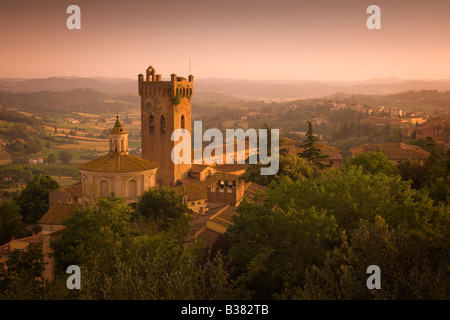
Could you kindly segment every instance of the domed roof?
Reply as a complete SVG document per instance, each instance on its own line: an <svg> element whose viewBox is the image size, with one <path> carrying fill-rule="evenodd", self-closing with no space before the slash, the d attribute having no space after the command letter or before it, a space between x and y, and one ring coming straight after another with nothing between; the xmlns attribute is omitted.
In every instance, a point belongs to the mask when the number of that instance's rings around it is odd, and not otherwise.
<svg viewBox="0 0 450 320"><path fill-rule="evenodd" d="M129 155L125 154L121 154L112 152L107 155L91 161L79 166L80 170L92 172L116 173L139 172L158 168L158 164L154 162L134 156Z"/></svg>

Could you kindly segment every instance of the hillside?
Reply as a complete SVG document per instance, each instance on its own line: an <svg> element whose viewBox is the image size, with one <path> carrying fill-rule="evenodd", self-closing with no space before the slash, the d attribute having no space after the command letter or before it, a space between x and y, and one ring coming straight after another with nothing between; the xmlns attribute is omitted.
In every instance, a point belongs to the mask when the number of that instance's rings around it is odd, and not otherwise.
<svg viewBox="0 0 450 320"><path fill-rule="evenodd" d="M241 99L271 99L276 100L323 97L340 92L347 94L357 94L380 95L392 94L410 90L450 90L450 80L405 80L396 78L374 79L358 82L322 81L314 81L306 80L302 81L282 80L248 80L213 78L195 78L195 87L196 95L210 93L232 96ZM87 88L108 94L128 93L137 96L137 79L93 78L69 77L52 77L39 79L0 79L0 90L14 93L47 91L62 92L82 88Z"/></svg>

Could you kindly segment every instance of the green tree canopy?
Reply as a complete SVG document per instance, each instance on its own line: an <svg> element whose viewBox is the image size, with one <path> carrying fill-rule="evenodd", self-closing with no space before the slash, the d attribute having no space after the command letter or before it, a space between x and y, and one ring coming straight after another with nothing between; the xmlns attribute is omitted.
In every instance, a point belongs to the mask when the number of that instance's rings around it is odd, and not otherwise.
<svg viewBox="0 0 450 320"><path fill-rule="evenodd" d="M68 164L73 159L73 155L69 152L65 150L63 150L59 152L59 158L63 163L64 164Z"/></svg>
<svg viewBox="0 0 450 320"><path fill-rule="evenodd" d="M306 209L298 209L290 206L287 210L266 205L260 205L244 201L239 207L238 212L241 214L234 219L234 225L229 228L226 233L227 238L231 245L229 252L232 262L234 272L237 282L253 293L253 298L260 299L270 299L274 293L281 291L284 287L301 283L307 267L313 264L321 265L326 251L338 237L336 219L332 216L327 214L325 210L319 210L313 207Z"/></svg>
<svg viewBox="0 0 450 320"><path fill-rule="evenodd" d="M346 164L348 166L354 165L355 166L360 166L363 168L363 172L371 174L383 173L387 175L394 175L398 174L398 171L392 162L389 161L387 156L383 153L378 151L370 151L370 152L359 155L354 158L349 159Z"/></svg>
<svg viewBox="0 0 450 320"><path fill-rule="evenodd" d="M308 178L320 176L321 173L319 167L312 162L288 152L282 152L279 156L279 172L275 175L261 175L261 170L262 164L253 164L248 166L243 177L245 181L250 181L262 185L267 186L270 182L279 180L285 177L289 177L292 181L302 180Z"/></svg>
<svg viewBox="0 0 450 320"><path fill-rule="evenodd" d="M18 238L23 237L25 232L24 225L22 221L22 217L20 214L20 208L15 202L11 201L2 201L0 204L0 245L6 243L10 241L12 237Z"/></svg>
<svg viewBox="0 0 450 320"><path fill-rule="evenodd" d="M315 135L312 127L312 123L309 121L307 121L308 125L308 130L306 134L306 139L300 147L304 148L304 151L298 154L301 157L313 162L320 168L325 168L326 166L319 161L328 157L328 156L322 154L322 150L315 145L319 142L319 138Z"/></svg>
<svg viewBox="0 0 450 320"><path fill-rule="evenodd" d="M133 215L136 218L142 217L156 225L158 230L167 230L171 228L177 228L181 229L183 234L186 234L188 230L188 219L186 215L187 210L187 206L183 201L182 197L173 189L166 187L160 188L150 188L141 195L138 201L136 209Z"/></svg>
<svg viewBox="0 0 450 320"><path fill-rule="evenodd" d="M91 257L97 255L109 245L105 240L108 234L115 241L124 242L137 233L130 228L130 208L123 198L117 198L113 196L106 198L97 199L96 207L89 206L84 209L77 209L74 215L66 219L63 223L66 228L60 237L50 244L54 252L56 270L63 271L70 265L76 265L88 267L93 261Z"/></svg>
<svg viewBox="0 0 450 320"><path fill-rule="evenodd" d="M21 209L21 214L26 224L34 224L49 210L49 193L54 190L60 188L59 184L53 179L49 175L39 174L32 178L32 180L28 182L26 187L22 191L20 195L18 196L17 201Z"/></svg>
<svg viewBox="0 0 450 320"><path fill-rule="evenodd" d="M42 285L44 284L43 275L44 268L42 248L41 245L32 244L34 245L28 245L25 250L14 250L11 254L9 258L5 263L6 267L0 262L0 300L7 299L21 300L25 299L29 300L38 299L42 296Z"/></svg>
<svg viewBox="0 0 450 320"><path fill-rule="evenodd" d="M304 286L286 291L280 298L301 299L356 299L361 300L380 299L384 300L441 299L448 300L450 296L447 285L450 280L448 269L450 267L449 234L442 234L442 226L448 230L449 220L448 214L443 214L440 219L420 230L411 230L404 225L399 226L396 231L389 227L385 220L378 216L371 222L361 220L356 229L351 232L349 237L343 234L341 246L329 252L323 267L313 266L308 270ZM368 290L366 286L367 275L366 270L369 265L377 265L381 271L381 290Z"/></svg>

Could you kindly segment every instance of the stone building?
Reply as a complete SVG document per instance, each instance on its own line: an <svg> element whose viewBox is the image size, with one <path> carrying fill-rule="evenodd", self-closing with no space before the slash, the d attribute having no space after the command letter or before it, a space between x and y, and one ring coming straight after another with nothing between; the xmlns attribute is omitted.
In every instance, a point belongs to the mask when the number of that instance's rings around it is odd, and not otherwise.
<svg viewBox="0 0 450 320"><path fill-rule="evenodd" d="M353 158L359 155L373 151L377 151L381 152L386 155L389 161L396 165L403 161L409 160L413 160L417 161L422 162L428 158L430 154L426 151L419 147L414 145L404 144L406 143L393 142L395 143L366 144L355 147L350 149Z"/></svg>
<svg viewBox="0 0 450 320"><path fill-rule="evenodd" d="M110 149L108 154L104 156L79 166L81 174L81 183L82 201L83 205L89 204L94 204L97 198L106 197L113 193L118 197L124 197L127 203L135 203L143 192L150 188L156 186L156 173L158 169L158 164L141 158L129 155L128 150L128 134L121 124L118 116L115 124L109 135L110 137Z"/></svg>

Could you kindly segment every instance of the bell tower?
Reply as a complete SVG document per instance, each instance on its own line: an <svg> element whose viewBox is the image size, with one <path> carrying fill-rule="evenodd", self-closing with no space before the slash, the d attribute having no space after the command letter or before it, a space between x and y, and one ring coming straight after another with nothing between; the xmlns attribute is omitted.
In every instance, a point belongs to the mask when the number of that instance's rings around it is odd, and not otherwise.
<svg viewBox="0 0 450 320"><path fill-rule="evenodd" d="M141 100L141 124L142 158L158 163L159 165L157 182L159 186L175 186L178 181L183 177L188 174L191 164L173 164L171 157L171 153L174 147L178 142L171 141L172 132L176 129L187 129L191 134L191 99L193 92L193 76L189 75L188 79L172 74L170 81L161 81L161 75L155 74L155 70L151 65L146 70L145 79L143 74L138 74L138 89Z"/></svg>

